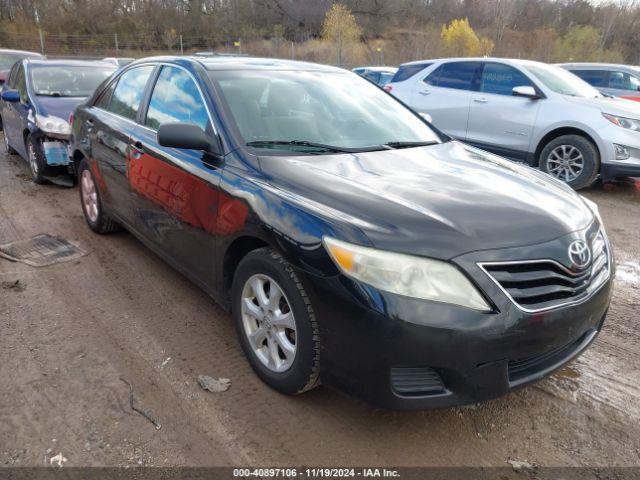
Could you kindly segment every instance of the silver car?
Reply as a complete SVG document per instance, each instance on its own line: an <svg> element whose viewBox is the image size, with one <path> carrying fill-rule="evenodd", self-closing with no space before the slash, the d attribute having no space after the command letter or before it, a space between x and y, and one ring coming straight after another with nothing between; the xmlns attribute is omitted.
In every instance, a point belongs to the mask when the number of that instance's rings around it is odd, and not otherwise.
<svg viewBox="0 0 640 480"><path fill-rule="evenodd" d="M557 65L571 72L602 92L606 94L626 99L640 102L640 67L613 64L593 63L568 63Z"/></svg>
<svg viewBox="0 0 640 480"><path fill-rule="evenodd" d="M435 126L453 137L480 148L539 168L576 189L587 187L600 175L604 179L625 176L640 176L640 104L623 100L605 97L588 84L569 72L556 66L531 61L490 58L458 58L420 61L402 65L391 83L386 86L387 90L418 112L430 114Z"/></svg>
<svg viewBox="0 0 640 480"><path fill-rule="evenodd" d="M388 84L392 79L398 69L396 67L378 66L367 66L363 67L355 67L352 71L365 78L382 87Z"/></svg>

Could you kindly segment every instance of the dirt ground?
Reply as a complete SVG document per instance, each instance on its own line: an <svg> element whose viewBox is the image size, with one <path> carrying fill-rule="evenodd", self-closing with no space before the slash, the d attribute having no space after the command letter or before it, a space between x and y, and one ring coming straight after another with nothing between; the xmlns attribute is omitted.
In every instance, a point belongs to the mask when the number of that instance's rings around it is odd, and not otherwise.
<svg viewBox="0 0 640 480"><path fill-rule="evenodd" d="M640 307L640 182L628 181L595 187L582 193L598 203L617 255L618 271L614 298L605 328L593 346L578 361L547 380L497 400L462 408L402 413L379 410L324 387L295 398L284 397L259 382L242 355L230 318L212 300L127 233L99 237L91 233L83 220L77 190L31 183L26 164L17 156L0 155L0 244L48 232L77 242L90 253L79 260L38 269L0 258L0 465L46 466L61 452L68 466L172 465L215 466L313 465L318 466L376 465L415 466L505 466L508 459L526 460L545 466L640 466L640 332L637 324ZM230 378L232 387L224 393L205 393L196 382L199 374ZM136 404L156 417L163 427L159 430L129 407L128 388L120 376L133 385Z"/></svg>

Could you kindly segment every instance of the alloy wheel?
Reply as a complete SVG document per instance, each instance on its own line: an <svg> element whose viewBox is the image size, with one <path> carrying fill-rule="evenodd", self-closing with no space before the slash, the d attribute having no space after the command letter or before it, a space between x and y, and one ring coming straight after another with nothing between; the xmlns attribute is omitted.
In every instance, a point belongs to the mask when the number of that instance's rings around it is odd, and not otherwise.
<svg viewBox="0 0 640 480"><path fill-rule="evenodd" d="M547 172L562 181L566 182L570 182L578 178L585 167L583 155L579 149L571 145L560 145L551 151L547 159Z"/></svg>
<svg viewBox="0 0 640 480"><path fill-rule="evenodd" d="M286 371L292 366L296 353L296 326L293 312L285 293L275 280L265 274L255 274L246 281L241 294L241 312L244 331L252 350L261 363L271 371L280 373Z"/></svg>
<svg viewBox="0 0 640 480"><path fill-rule="evenodd" d="M84 210L87 216L92 223L96 222L98 218L98 200L96 187L92 176L89 170L85 169L82 173L80 185Z"/></svg>

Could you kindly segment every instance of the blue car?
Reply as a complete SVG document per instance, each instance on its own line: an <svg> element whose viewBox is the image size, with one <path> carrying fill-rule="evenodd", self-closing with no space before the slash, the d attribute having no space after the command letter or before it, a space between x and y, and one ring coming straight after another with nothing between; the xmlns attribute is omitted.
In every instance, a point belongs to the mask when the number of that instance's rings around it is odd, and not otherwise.
<svg viewBox="0 0 640 480"><path fill-rule="evenodd" d="M93 93L97 86L112 74L118 67L106 62L78 61L56 61L23 59L14 64L2 89L0 107L0 113L4 131L4 142L7 153L11 154L16 153L28 161L33 181L39 185L49 180L58 183L68 183L69 163L68 144L71 131L69 119L75 107Z"/></svg>

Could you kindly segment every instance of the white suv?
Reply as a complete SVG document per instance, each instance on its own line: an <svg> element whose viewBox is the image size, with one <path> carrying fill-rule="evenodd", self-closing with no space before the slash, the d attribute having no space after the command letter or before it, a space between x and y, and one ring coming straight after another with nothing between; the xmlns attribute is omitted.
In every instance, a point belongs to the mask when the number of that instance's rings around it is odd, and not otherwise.
<svg viewBox="0 0 640 480"><path fill-rule="evenodd" d="M604 179L622 176L640 176L640 105L628 101L604 97L595 89L571 73L559 67L532 61L491 58L462 58L419 61L401 65L393 80L385 88L417 112L429 114L435 126L451 136L483 149L541 169L577 189L589 186L599 174Z"/></svg>

